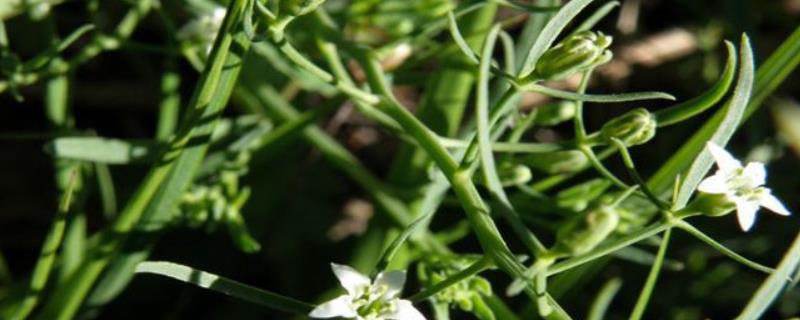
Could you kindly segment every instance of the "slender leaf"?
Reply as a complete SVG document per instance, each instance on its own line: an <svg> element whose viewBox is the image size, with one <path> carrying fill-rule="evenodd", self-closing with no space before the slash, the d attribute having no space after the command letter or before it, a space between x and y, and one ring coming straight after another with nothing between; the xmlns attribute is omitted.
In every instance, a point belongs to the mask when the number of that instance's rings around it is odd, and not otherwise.
<svg viewBox="0 0 800 320"><path fill-rule="evenodd" d="M656 282L661 271L671 234L671 229L667 229L664 235L655 260L651 268L644 286L641 291L631 315L629 319L632 320L637 320L641 319L649 301L656 284Z"/></svg>
<svg viewBox="0 0 800 320"><path fill-rule="evenodd" d="M725 41L728 55L725 67L717 82L703 94L687 101L668 108L659 110L653 113L657 121L658 127L668 126L677 123L701 113L716 104L725 94L730 86L733 82L737 62L736 55L736 51L732 43Z"/></svg>
<svg viewBox="0 0 800 320"><path fill-rule="evenodd" d="M748 302L741 313L737 316L736 320L751 320L760 319L763 314L785 289L789 283L787 280L797 271L800 266L800 232L777 267L776 271L767 278Z"/></svg>
<svg viewBox="0 0 800 320"><path fill-rule="evenodd" d="M620 1L611 1L606 3L595 11L591 16L583 21L572 33L573 34L584 31L591 30L598 22L604 18L616 7L620 5Z"/></svg>
<svg viewBox="0 0 800 320"><path fill-rule="evenodd" d="M54 140L48 145L48 149L58 158L70 159L95 162L109 164L126 164L146 162L153 162L159 155L160 150L162 150L160 143L149 141L129 141L116 139L97 137L62 137Z"/></svg>
<svg viewBox="0 0 800 320"><path fill-rule="evenodd" d="M312 305L295 299L257 288L214 274L196 269L180 264L169 262L163 262L148 261L137 264L135 273L149 273L163 276L194 285L203 288L215 291L247 301L255 304L291 313L302 314L306 314L313 309Z"/></svg>
<svg viewBox="0 0 800 320"><path fill-rule="evenodd" d="M750 42L746 35L742 35L740 57L741 63L737 83L733 95L724 108L725 116L719 122L716 130L709 136L708 140L722 146L726 145L741 122L752 92L754 77L754 64ZM701 180L712 166L713 160L709 151L704 150L705 144L691 145L697 149L703 149L697 156L682 179L682 182L673 208L682 208L689 200Z"/></svg>
<svg viewBox="0 0 800 320"><path fill-rule="evenodd" d="M622 285L622 280L619 278L612 278L606 282L600 290L591 306L586 319L589 320L600 320L604 319L610 305L612 301L618 292Z"/></svg>
<svg viewBox="0 0 800 320"><path fill-rule="evenodd" d="M623 102L660 99L667 100L675 100L674 96L663 92L641 92L614 94L584 94L561 90L547 87L539 84L532 83L521 86L522 91L531 91L543 94L549 96L562 99L582 101L587 102L606 103Z"/></svg>

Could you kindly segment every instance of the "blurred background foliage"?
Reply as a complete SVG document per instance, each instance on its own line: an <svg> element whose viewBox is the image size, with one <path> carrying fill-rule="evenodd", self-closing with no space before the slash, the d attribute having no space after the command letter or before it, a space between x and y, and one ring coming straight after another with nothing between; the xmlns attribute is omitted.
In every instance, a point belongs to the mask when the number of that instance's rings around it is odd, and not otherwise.
<svg viewBox="0 0 800 320"><path fill-rule="evenodd" d="M297 135L256 152L239 184L249 186L252 193L242 212L253 237L262 245L261 251L250 255L236 249L227 234L179 227L163 234L150 259L169 260L207 270L258 287L311 301L334 284L328 262L349 263L355 249L382 244L363 228L387 225L384 216L372 216L373 208L363 190ZM600 70L591 88L595 92L663 90L682 100L696 95L712 84L724 64L723 39L735 39L745 31L753 40L757 63L762 61L796 28L800 19L800 0L757 0L623 0L622 6L599 24L597 29L614 36L615 62ZM148 139L156 130L161 72L174 66L180 76L180 95L187 101L198 74L184 59L175 60L162 49L170 37L157 13L147 16L121 50L106 52L80 66L71 76L71 110L75 131L125 139ZM52 160L44 148L49 128L43 107L44 87L41 83L19 89L25 101L17 101L9 94L0 95L0 247L11 275L23 276L32 268L58 202ZM662 275L646 319L730 319L762 281L763 275L739 265L685 234L675 233L668 255L673 267ZM800 114L796 100L800 99L800 74L794 73L736 135L728 149L740 157L769 163L769 186L795 213L800 212L800 132ZM154 277L138 276L118 298L96 312L103 319L274 319L286 315L191 286ZM30 57L47 46L50 29L72 30L93 18L101 30L118 20L129 5L124 1L99 1L99 15L89 18L83 1L66 1L53 7L53 22L34 21L26 14L4 16L9 39L19 56ZM697 226L738 252L767 265L776 265L797 230L797 217L783 219L764 213L754 231L743 235L732 218L695 220ZM387 177L400 142L352 110L348 105L316 122L380 177ZM609 311L610 319L623 318L632 307L649 268L619 259L604 269L585 271L587 281L569 292L553 293L567 310L587 310L595 294L609 281L623 280L620 293ZM329 0L326 5L354 37L373 42L384 41L369 28L385 29L391 36L412 31L418 21L398 21L371 16L378 0ZM635 151L638 169L647 177L705 120L701 117L659 132L656 139ZM403 99L418 101L426 73L441 57L421 57L414 54L408 79L399 79ZM126 200L147 169L147 165L110 166L120 202ZM263 77L286 93L297 89L285 85L287 77L262 61L248 63L239 81ZM765 318L776 319L800 314L800 291L792 289ZM90 192L85 202L89 232L106 223L98 192ZM182 25L194 15L184 1L162 0L160 10ZM596 128L626 108L590 107L586 109L587 128ZM433 228L448 227L461 218L458 202L445 202ZM294 106L304 111L320 106L319 94L303 92L293 100ZM546 139L572 135L570 126L533 131L529 138ZM512 34L518 34L526 16L504 8L497 17L513 21ZM226 118L254 112L245 102L235 97L225 114ZM289 27L296 43L304 44L302 23ZM457 248L468 253L478 248L470 238L458 243ZM650 102L627 105L654 109L667 104ZM622 161L610 160L610 167L621 171ZM528 106L540 103L541 97L531 96ZM583 318L586 311L578 311L573 316ZM450 41L444 34L436 39ZM424 12L436 15L436 8Z"/></svg>

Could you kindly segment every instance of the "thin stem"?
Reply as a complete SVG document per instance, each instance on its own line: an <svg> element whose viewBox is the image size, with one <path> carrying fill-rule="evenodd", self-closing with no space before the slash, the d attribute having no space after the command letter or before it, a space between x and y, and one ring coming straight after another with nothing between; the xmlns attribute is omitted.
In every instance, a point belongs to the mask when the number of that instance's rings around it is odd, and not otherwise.
<svg viewBox="0 0 800 320"><path fill-rule="evenodd" d="M66 218L69 211L78 171L73 171L72 177L66 190L62 195L62 199L50 230L44 242L37 262L32 275L27 293L25 297L11 319L19 320L26 319L37 303L40 295L48 280L59 248L61 244L67 220Z"/></svg>
<svg viewBox="0 0 800 320"><path fill-rule="evenodd" d="M592 251L582 255L578 256L553 264L548 270L548 275L552 275L560 273L602 257L650 237L658 234L672 226L673 222L659 221L649 226L618 239L600 245Z"/></svg>
<svg viewBox="0 0 800 320"><path fill-rule="evenodd" d="M575 142L571 140L548 143L530 143L508 142L494 142L490 144L493 152L518 153L544 153L575 149ZM469 142L464 140L441 137L439 137L439 142L447 148L456 149L465 149L470 147Z"/></svg>
<svg viewBox="0 0 800 320"><path fill-rule="evenodd" d="M439 142L437 136L431 131L393 97L389 86L376 59L365 55L358 57L366 72L368 81L373 90L385 96L379 105L401 125L418 143L434 161L450 182L456 195L459 199L462 206L485 253L503 270L513 276L523 275L524 269L509 249L491 218L488 210L472 180L471 174L467 171L459 170L456 162Z"/></svg>
<svg viewBox="0 0 800 320"><path fill-rule="evenodd" d="M662 210L669 208L669 204L667 204L656 196L647 186L645 181L641 177L636 169L628 150L624 143L617 138L612 137L611 140L620 152L627 170L632 179L638 184L650 201Z"/></svg>
<svg viewBox="0 0 800 320"><path fill-rule="evenodd" d="M672 229L668 228L665 232L655 260L651 268L644 286L640 293L633 311L629 319L632 320L637 320L641 319L649 301L662 268Z"/></svg>
<svg viewBox="0 0 800 320"><path fill-rule="evenodd" d="M603 165L601 161L589 146L582 145L577 148L587 157L587 158L592 166L602 175L617 186L623 189L627 189L631 187L629 186L618 178L609 170Z"/></svg>
<svg viewBox="0 0 800 320"><path fill-rule="evenodd" d="M738 262L746 266L755 270L769 274L773 273L775 271L773 268L767 267L746 258L726 247L685 221L680 220L676 222L676 226L709 245L718 251Z"/></svg>

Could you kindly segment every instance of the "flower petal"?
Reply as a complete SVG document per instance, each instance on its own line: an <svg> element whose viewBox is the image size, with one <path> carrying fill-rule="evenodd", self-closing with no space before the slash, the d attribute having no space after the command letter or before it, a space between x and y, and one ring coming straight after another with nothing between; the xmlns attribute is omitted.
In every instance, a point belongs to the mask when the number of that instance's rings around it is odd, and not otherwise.
<svg viewBox="0 0 800 320"><path fill-rule="evenodd" d="M748 231L752 226L754 224L756 213L759 207L759 203L754 201L750 201L741 199L741 200L736 201L737 212L737 216L739 224L743 231Z"/></svg>
<svg viewBox="0 0 800 320"><path fill-rule="evenodd" d="M749 188L756 188L764 185L766 178L766 170L764 164L760 162L750 162L744 167L742 175L746 178Z"/></svg>
<svg viewBox="0 0 800 320"><path fill-rule="evenodd" d="M360 294L359 289L370 286L370 279L349 266L331 263L332 270L338 279L343 288L351 295L356 295Z"/></svg>
<svg viewBox="0 0 800 320"><path fill-rule="evenodd" d="M357 313L351 305L351 300L349 295L343 295L319 305L309 313L309 317L316 318L332 318L337 317L352 318L357 316Z"/></svg>
<svg viewBox="0 0 800 320"><path fill-rule="evenodd" d="M375 280L374 285L379 287L381 286L385 286L387 291L383 295L384 299L390 299L395 297L402 291L404 284L406 280L406 273L403 271L391 271L387 272L383 272L379 273Z"/></svg>
<svg viewBox="0 0 800 320"><path fill-rule="evenodd" d="M415 308L411 302L407 300L398 300L396 303L396 310L392 313L386 316L386 319L391 320L426 320L423 314Z"/></svg>
<svg viewBox="0 0 800 320"><path fill-rule="evenodd" d="M707 147L712 156L720 169L724 172L730 172L739 168L741 168L741 163L737 160L729 153L726 150L712 142L708 142Z"/></svg>
<svg viewBox="0 0 800 320"><path fill-rule="evenodd" d="M712 194L723 194L727 192L729 188L726 183L726 178L722 172L718 172L713 175L708 177L701 181L697 188L699 191Z"/></svg>
<svg viewBox="0 0 800 320"><path fill-rule="evenodd" d="M777 214L781 215L786 216L790 215L790 213L786 207L781 203L781 201L774 196L768 191L762 193L759 197L759 204Z"/></svg>

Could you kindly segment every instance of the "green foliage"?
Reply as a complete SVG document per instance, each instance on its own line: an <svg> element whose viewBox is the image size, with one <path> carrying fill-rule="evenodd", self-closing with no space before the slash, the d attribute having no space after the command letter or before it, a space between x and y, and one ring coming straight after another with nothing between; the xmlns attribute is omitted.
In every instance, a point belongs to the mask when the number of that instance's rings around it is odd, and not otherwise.
<svg viewBox="0 0 800 320"><path fill-rule="evenodd" d="M628 41L643 34L617 36L605 19L620 2L583 0L527 2L512 0L472 1L430 0L230 0L225 9L215 1L189 0L170 3L150 0L112 4L94 0L79 8L51 0L0 3L0 92L33 110L43 101L44 126L24 124L27 131L0 133L0 139L35 144L50 160L59 207L35 263L17 261L26 254L0 252L0 319L64 319L105 317L129 299L148 299L146 283L162 284L159 278L141 279L136 274L156 274L302 318L316 307L307 301L330 301L333 279L317 271L341 260L373 276L388 270L417 270L406 301L430 318L527 319L613 318L630 313L630 319L649 318L648 305L667 317L700 314L723 318L732 316L730 305L719 306L714 295L686 298L683 289L714 290L709 282L736 294L725 303L744 303L739 319L786 316L768 308L797 289L800 239L795 240L775 269L745 257L773 259L788 246L786 235L798 233L791 222L757 235L725 234L731 211L740 210L727 194L709 194L696 191L714 163L706 142L743 150L749 141L768 145L770 160L778 159L784 147L800 153L792 100L781 100L775 111L780 138L774 140L765 121L746 125L739 142L737 132L800 63L800 28L757 68L749 37L743 34L738 46L719 38L703 39L703 72L720 70L717 81L701 82L695 56L668 63L670 68L640 68ZM128 115L88 116L86 95L104 101L122 92L132 99L152 95L155 110L156 121L125 119L123 127L102 120ZM153 309L167 317L194 317L208 310L179 299ZM84 72L129 80L112 94L84 87ZM730 260L726 279L718 280L707 261L683 253L714 250ZM795 170L769 180L782 200L790 200L796 169L776 160L777 170ZM390 312L397 306L373 297L353 313ZM8 180L15 188L41 197L53 194L30 182ZM286 293L281 295L200 270L209 269ZM249 311L235 304L219 313L245 318ZM719 68L713 43L724 43L726 63ZM632 71L632 84L613 78L614 70ZM156 84L152 92L134 86L137 76ZM760 279L744 273L754 270L768 276L753 293ZM203 265L198 269L178 263L147 261L152 258ZM697 244L671 235L684 230ZM625 91L663 85L662 91ZM509 284L503 297L492 290ZM645 7L639 23L650 23ZM384 293L379 281L367 286ZM619 289L643 281L640 289ZM38 163L19 165L26 173ZM659 108L663 101L680 100L673 105ZM611 111L627 103L636 108ZM231 238L219 242L218 232Z"/></svg>

